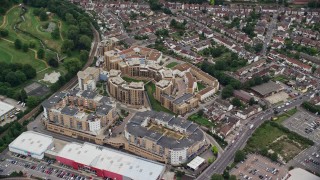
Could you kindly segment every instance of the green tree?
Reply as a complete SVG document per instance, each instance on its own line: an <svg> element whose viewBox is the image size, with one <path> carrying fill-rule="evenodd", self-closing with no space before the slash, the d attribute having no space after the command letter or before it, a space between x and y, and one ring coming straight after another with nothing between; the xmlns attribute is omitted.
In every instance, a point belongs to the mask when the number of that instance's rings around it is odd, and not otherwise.
<svg viewBox="0 0 320 180"><path fill-rule="evenodd" d="M45 57L45 52L42 48L37 51L37 55L39 59L44 59Z"/></svg>
<svg viewBox="0 0 320 180"><path fill-rule="evenodd" d="M237 180L236 176L235 175L231 175L229 178L229 180Z"/></svg>
<svg viewBox="0 0 320 180"><path fill-rule="evenodd" d="M229 171L225 169L223 173L223 175L224 179L229 179L230 177Z"/></svg>
<svg viewBox="0 0 320 180"><path fill-rule="evenodd" d="M20 101L25 102L26 102L26 100L28 97L26 92L23 88L20 92L20 99L19 97Z"/></svg>
<svg viewBox="0 0 320 180"><path fill-rule="evenodd" d="M224 180L223 176L220 174L216 174L216 173L212 175L211 180Z"/></svg>
<svg viewBox="0 0 320 180"><path fill-rule="evenodd" d="M245 157L246 157L245 152L241 150L237 150L235 154L234 162L238 163L239 162L244 161Z"/></svg>
<svg viewBox="0 0 320 180"><path fill-rule="evenodd" d="M24 43L22 47L22 50L25 52L27 52L29 48L29 45L25 43Z"/></svg>
<svg viewBox="0 0 320 180"><path fill-rule="evenodd" d="M6 29L0 29L0 36L3 37L7 37L9 35L9 31Z"/></svg>
<svg viewBox="0 0 320 180"><path fill-rule="evenodd" d="M50 58L48 62L48 64L52 67L57 68L59 65L58 61L54 58Z"/></svg>
<svg viewBox="0 0 320 180"><path fill-rule="evenodd" d="M249 101L249 105L251 106L255 104L256 104L256 102L254 98L252 96Z"/></svg>
<svg viewBox="0 0 320 180"><path fill-rule="evenodd" d="M278 154L275 152L270 155L270 159L273 161L277 161L278 159Z"/></svg>
<svg viewBox="0 0 320 180"><path fill-rule="evenodd" d="M15 76L16 76L19 83L20 84L26 81L27 80L26 75L21 71L19 70L15 72Z"/></svg>
<svg viewBox="0 0 320 180"><path fill-rule="evenodd" d="M60 39L60 32L59 28L55 28L51 33L51 37L54 39Z"/></svg>
<svg viewBox="0 0 320 180"><path fill-rule="evenodd" d="M90 49L91 45L91 38L86 35L82 35L79 40L79 44L81 47L81 49Z"/></svg>
<svg viewBox="0 0 320 180"><path fill-rule="evenodd" d="M19 79L17 78L15 73L11 71L11 72L8 73L5 77L5 81L9 83L11 86L15 86L19 85Z"/></svg>
<svg viewBox="0 0 320 180"><path fill-rule="evenodd" d="M23 64L22 71L25 75L26 75L27 79L31 79L35 77L36 77L36 71L31 65L27 64L25 64L24 66Z"/></svg>
<svg viewBox="0 0 320 180"><path fill-rule="evenodd" d="M213 145L211 148L211 152L212 151L214 155L218 155L218 147Z"/></svg>
<svg viewBox="0 0 320 180"><path fill-rule="evenodd" d="M208 163L211 164L214 162L214 158L212 157L208 159Z"/></svg>
<svg viewBox="0 0 320 180"><path fill-rule="evenodd" d="M40 102L41 99L39 97L33 96L31 96L27 98L26 102L26 106L30 107L28 108L33 108L37 106Z"/></svg>
<svg viewBox="0 0 320 180"><path fill-rule="evenodd" d="M80 53L80 59L82 62L86 62L87 61L89 56L89 52L86 50L81 50Z"/></svg>
<svg viewBox="0 0 320 180"><path fill-rule="evenodd" d="M233 98L231 103L233 103L231 104L237 107L242 107L243 105L241 101L237 98Z"/></svg>
<svg viewBox="0 0 320 180"><path fill-rule="evenodd" d="M64 53L72 52L70 51L73 50L74 46L74 42L71 40L64 40L62 46L61 47L61 51Z"/></svg>
<svg viewBox="0 0 320 180"><path fill-rule="evenodd" d="M210 5L215 5L215 0L210 0Z"/></svg>
<svg viewBox="0 0 320 180"><path fill-rule="evenodd" d="M69 72L72 74L74 74L78 72L81 68L81 61L80 63L79 59L73 58L69 59L66 59L63 64L63 65L67 70Z"/></svg>
<svg viewBox="0 0 320 180"><path fill-rule="evenodd" d="M222 90L221 95L223 99L225 99L231 97L233 94L234 88L230 85L228 85Z"/></svg>
<svg viewBox="0 0 320 180"><path fill-rule="evenodd" d="M15 48L17 49L21 49L22 47L22 43L20 39L16 39L14 43Z"/></svg>
<svg viewBox="0 0 320 180"><path fill-rule="evenodd" d="M40 19L40 21L44 21L48 20L48 16L45 10L44 10L42 11L41 11L39 15Z"/></svg>

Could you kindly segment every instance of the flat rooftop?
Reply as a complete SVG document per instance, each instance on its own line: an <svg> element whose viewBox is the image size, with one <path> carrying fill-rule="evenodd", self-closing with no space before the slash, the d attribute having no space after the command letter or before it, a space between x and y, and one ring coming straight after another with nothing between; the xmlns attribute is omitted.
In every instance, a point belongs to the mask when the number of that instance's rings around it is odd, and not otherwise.
<svg viewBox="0 0 320 180"><path fill-rule="evenodd" d="M17 149L39 155L45 152L48 148L53 142L53 137L35 132L33 131L28 131L24 132L14 140L14 141L9 144L9 148L10 147L14 149Z"/></svg>
<svg viewBox="0 0 320 180"><path fill-rule="evenodd" d="M84 165L111 172L123 175L132 179L139 179L143 180L146 179L151 180L155 180L162 175L165 169L165 165L157 162L152 161L142 158L125 153L111 149L88 143L81 144L75 143L70 143L64 146L64 148L56 155L59 157L65 158Z"/></svg>
<svg viewBox="0 0 320 180"><path fill-rule="evenodd" d="M262 85L255 86L251 88L253 90L263 96L264 96L273 92L274 92L278 91L282 89L282 88L283 87L278 84L272 81L269 81L269 82L261 84Z"/></svg>
<svg viewBox="0 0 320 180"><path fill-rule="evenodd" d="M13 109L14 109L14 106L11 105L4 102L0 101L0 117L7 113Z"/></svg>

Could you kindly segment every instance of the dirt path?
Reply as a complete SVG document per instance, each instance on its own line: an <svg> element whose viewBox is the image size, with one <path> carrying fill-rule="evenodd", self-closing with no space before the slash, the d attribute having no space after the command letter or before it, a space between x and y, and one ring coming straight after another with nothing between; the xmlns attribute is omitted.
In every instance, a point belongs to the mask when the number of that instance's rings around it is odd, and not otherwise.
<svg viewBox="0 0 320 180"><path fill-rule="evenodd" d="M59 32L61 40L64 41L64 39L61 32L62 32L62 24L60 20L59 21L58 25L59 27Z"/></svg>
<svg viewBox="0 0 320 180"><path fill-rule="evenodd" d="M38 60L39 60L45 63L46 67L46 68L40 71L38 72L40 72L48 68L49 68L49 66L46 61L38 58L37 55L37 51L34 49L29 48L29 50L33 51L35 55L35 59ZM1 39L13 44L14 42L10 40L3 38L1 38Z"/></svg>
<svg viewBox="0 0 320 180"><path fill-rule="evenodd" d="M7 18L6 14L7 14L13 9L19 5L16 5L14 6L7 11L3 18L3 21L0 27L1 28L5 27L5 26L7 22Z"/></svg>

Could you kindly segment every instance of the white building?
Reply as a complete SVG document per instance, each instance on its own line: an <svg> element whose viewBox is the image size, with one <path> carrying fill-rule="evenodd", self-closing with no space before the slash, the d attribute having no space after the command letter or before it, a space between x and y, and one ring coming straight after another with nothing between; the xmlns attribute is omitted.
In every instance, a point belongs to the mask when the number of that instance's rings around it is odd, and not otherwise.
<svg viewBox="0 0 320 180"><path fill-rule="evenodd" d="M46 150L53 148L53 137L35 132L33 131L26 131L28 132L24 132L19 136L12 142L9 145L9 151L27 156L30 156L37 159L42 159Z"/></svg>
<svg viewBox="0 0 320 180"><path fill-rule="evenodd" d="M11 114L12 115L13 114L14 106L8 104L4 102L0 101L0 121L3 121L9 118Z"/></svg>

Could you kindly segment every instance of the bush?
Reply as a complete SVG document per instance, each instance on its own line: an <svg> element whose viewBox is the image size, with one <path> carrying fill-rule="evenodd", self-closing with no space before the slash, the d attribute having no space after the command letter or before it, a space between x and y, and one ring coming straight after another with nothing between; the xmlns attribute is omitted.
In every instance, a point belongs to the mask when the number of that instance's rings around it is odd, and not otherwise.
<svg viewBox="0 0 320 180"><path fill-rule="evenodd" d="M9 35L9 31L6 29L0 29L0 36L3 37L7 37Z"/></svg>

